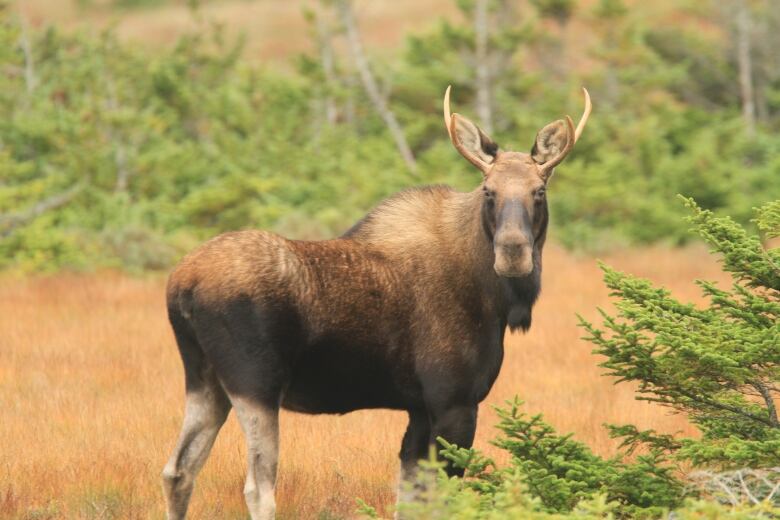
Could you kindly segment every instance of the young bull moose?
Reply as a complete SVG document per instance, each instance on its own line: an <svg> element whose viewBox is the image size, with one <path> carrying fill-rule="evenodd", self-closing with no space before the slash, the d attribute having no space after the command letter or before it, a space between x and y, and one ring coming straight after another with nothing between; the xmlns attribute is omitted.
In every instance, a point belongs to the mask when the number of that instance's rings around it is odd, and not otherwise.
<svg viewBox="0 0 780 520"><path fill-rule="evenodd" d="M167 289L168 312L184 366L186 386L186 411L178 443L162 474L169 519L184 519L195 478L232 406L247 439L248 469L244 492L252 520L273 519L275 511L274 491L278 454L278 416L280 408L307 413L344 413L363 408L388 408L408 411L409 422L400 451L402 478L408 479L438 435L465 448L473 443L478 406L493 385L502 363L505 328L527 330L531 323L531 310L540 290L541 257L548 223L546 185L556 166L567 156L583 130L592 107L586 90L584 113L576 129L568 116L541 129L529 154L501 150L480 128L459 114L449 114L449 87L444 97L444 119L450 139L462 156L483 172L483 183L472 192L461 193L443 185L410 189L385 200L340 238L323 241L294 241L263 231L229 232L212 239L183 259L170 277Z"/></svg>

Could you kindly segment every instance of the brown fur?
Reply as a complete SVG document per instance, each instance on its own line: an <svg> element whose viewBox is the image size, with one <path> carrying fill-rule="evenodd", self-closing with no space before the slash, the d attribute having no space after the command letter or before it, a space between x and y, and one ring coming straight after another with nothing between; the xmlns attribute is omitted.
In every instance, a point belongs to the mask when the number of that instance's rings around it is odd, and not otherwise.
<svg viewBox="0 0 780 520"><path fill-rule="evenodd" d="M545 187L550 173L571 146L574 131L570 120L553 123L541 131L532 154L504 152L472 122L454 114L450 131L457 149L484 172L483 184L472 192L462 193L441 185L406 190L384 201L340 238L322 241L295 241L262 230L221 234L185 257L170 277L167 290L169 315L184 363L190 414L186 417L179 444L164 473L170 517L182 519L195 476L226 414L226 401L236 409L247 436L250 468L245 490L252 519L273 517L279 406L306 413L343 413L362 408L390 408L408 411L410 420L401 448L402 469L407 479L438 436L465 447L472 445L478 404L488 393L502 365L505 328L530 328L531 310L540 290L541 257L548 221ZM462 471L448 466L450 474Z"/></svg>
<svg viewBox="0 0 780 520"><path fill-rule="evenodd" d="M293 241L263 230L225 233L209 241L184 259L169 278L168 295L174 300L182 293L193 293L203 305L219 305L240 295L265 300L281 298L307 309L308 319L319 329L370 317L375 321L378 312L388 312L396 305L423 304L414 314L425 320L438 318L429 308L441 293L457 292L471 279L491 273L491 259L482 253L489 245L479 233L479 210L482 200L482 192L458 193L444 186L405 191L381 204L344 238L324 241Z"/></svg>

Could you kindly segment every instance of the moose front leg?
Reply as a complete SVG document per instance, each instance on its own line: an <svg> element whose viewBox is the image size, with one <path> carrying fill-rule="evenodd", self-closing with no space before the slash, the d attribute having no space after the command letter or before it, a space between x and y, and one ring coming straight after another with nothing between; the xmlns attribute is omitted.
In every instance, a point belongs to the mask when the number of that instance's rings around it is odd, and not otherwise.
<svg viewBox="0 0 780 520"><path fill-rule="evenodd" d="M477 423L477 412L478 406L469 404L451 406L432 412L432 422L431 443L435 445L438 453L440 445L436 439L439 437L462 448L470 448L473 442ZM445 470L449 476L463 476L464 468L456 468L448 460Z"/></svg>
<svg viewBox="0 0 780 520"><path fill-rule="evenodd" d="M401 463L397 502L408 502L415 498L415 489L410 487L415 483L419 460L427 458L431 433L431 426L428 412L424 409L409 410L409 423L403 438L401 449L399 456Z"/></svg>

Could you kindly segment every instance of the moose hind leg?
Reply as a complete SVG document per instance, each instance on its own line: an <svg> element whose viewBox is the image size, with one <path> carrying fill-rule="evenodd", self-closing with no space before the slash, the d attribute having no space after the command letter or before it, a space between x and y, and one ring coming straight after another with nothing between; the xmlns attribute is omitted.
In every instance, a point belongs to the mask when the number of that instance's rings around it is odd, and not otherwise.
<svg viewBox="0 0 780 520"><path fill-rule="evenodd" d="M300 328L297 322L278 309L250 299L237 298L218 311L198 307L199 319L196 330L206 353L211 352L216 373L229 398L245 437L247 447L248 469L244 490L247 507L253 520L273 520L275 513L275 501L274 494L277 469L279 434L278 416L283 390L290 380L290 358L296 347Z"/></svg>
<svg viewBox="0 0 780 520"><path fill-rule="evenodd" d="M247 445L248 468L244 491L245 499L252 520L273 520L275 516L275 484L277 471L279 443L278 406L261 404L254 400L235 398L233 402L239 422L245 434Z"/></svg>
<svg viewBox="0 0 780 520"><path fill-rule="evenodd" d="M230 410L230 404L223 390L215 378L211 377L202 385L188 391L186 396L185 413L182 427L177 444L163 471L163 485L167 508L167 515L170 520L180 520L185 518L189 501L197 474L207 459L218 433Z"/></svg>

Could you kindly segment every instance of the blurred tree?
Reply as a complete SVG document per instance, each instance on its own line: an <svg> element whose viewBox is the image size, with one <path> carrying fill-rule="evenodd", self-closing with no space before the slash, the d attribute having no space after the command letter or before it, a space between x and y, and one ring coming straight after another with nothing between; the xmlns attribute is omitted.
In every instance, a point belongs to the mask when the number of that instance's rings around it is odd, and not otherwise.
<svg viewBox="0 0 780 520"><path fill-rule="evenodd" d="M532 0L531 2L541 19L548 19L554 21L557 27L557 34L541 38L549 45L549 50L544 53L543 64L551 73L554 78L560 81L571 76L570 63L568 56L570 44L568 37L568 26L576 6L574 0Z"/></svg>
<svg viewBox="0 0 780 520"><path fill-rule="evenodd" d="M763 248L758 236L751 235L729 218L719 218L687 199L685 203L695 211L690 220L704 240L723 256L724 269L734 278L731 290L719 288L713 282L697 281L711 304L703 309L677 301L665 290L654 287L647 281L603 267L606 283L618 300L616 316L601 311L604 330L581 320L598 353L607 358L602 364L618 382L630 381L638 383L638 399L656 402L686 414L702 433L700 438L674 439L651 431L641 432L632 426L613 427L614 434L625 437L624 446L648 445L699 467L734 468L774 467L780 459L780 426L776 402L780 392L780 250ZM779 200L757 211L757 220L761 228L772 237L780 234Z"/></svg>
<svg viewBox="0 0 780 520"><path fill-rule="evenodd" d="M565 26L570 20L576 5L574 0L531 0L531 4L536 8L540 15L545 18L549 18L554 20L561 26Z"/></svg>
<svg viewBox="0 0 780 520"><path fill-rule="evenodd" d="M344 29L349 49L365 90L375 109L384 121L394 140L399 152L407 166L412 172L416 172L417 164L412 151L408 144L403 131L394 113L389 106L384 95L380 92L379 87L366 57L352 7L352 0L334 0L335 6Z"/></svg>
<svg viewBox="0 0 780 520"><path fill-rule="evenodd" d="M485 130L490 135L493 131L493 112L491 91L492 81L488 59L488 46L489 32L491 27L488 21L488 8L489 0L475 0L473 13L475 38L475 68L476 112Z"/></svg>
<svg viewBox="0 0 780 520"><path fill-rule="evenodd" d="M739 73L740 92L742 104L742 113L748 135L752 137L755 133L756 116L755 111L755 96L753 82L753 64L751 46L752 17L746 0L737 0L736 27L736 36L737 58Z"/></svg>
<svg viewBox="0 0 780 520"><path fill-rule="evenodd" d="M718 25L726 36L726 59L733 63L738 75L738 89L732 89L740 101L745 129L748 135L754 135L757 123L777 125L777 88L780 83L780 67L776 54L780 39L780 3L776 0L732 0L728 2L714 2L715 8L710 16L712 22Z"/></svg>

